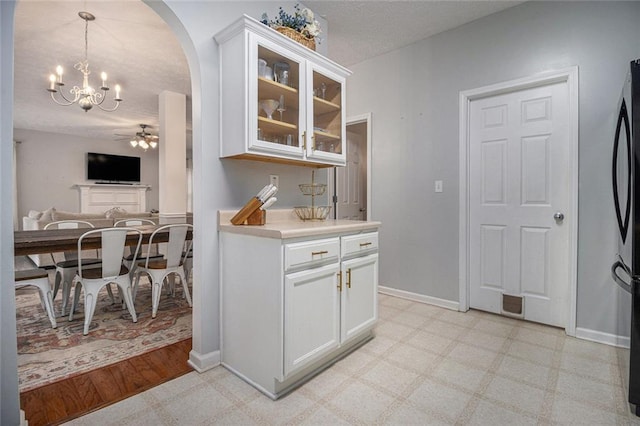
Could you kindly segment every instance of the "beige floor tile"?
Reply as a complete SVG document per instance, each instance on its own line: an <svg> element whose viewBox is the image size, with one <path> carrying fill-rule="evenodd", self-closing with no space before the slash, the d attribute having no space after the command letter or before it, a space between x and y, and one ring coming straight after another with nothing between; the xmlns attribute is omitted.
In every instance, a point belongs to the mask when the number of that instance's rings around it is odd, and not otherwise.
<svg viewBox="0 0 640 426"><path fill-rule="evenodd" d="M437 413L444 418L450 421L454 421L463 411L468 401L472 398L472 394L460 391L445 385L440 384L427 378L407 399L416 407L424 411Z"/></svg>
<svg viewBox="0 0 640 426"><path fill-rule="evenodd" d="M322 425L361 424L420 425L459 424L499 425L554 424L640 424L640 419L631 414L626 399L624 364L628 363L628 350L567 337L562 330L473 310L462 313L380 294L379 313L380 319L374 339L280 400L274 402L221 366L201 374L193 372L128 399L70 422L74 425L164 425L219 424L238 425L299 424ZM544 394L548 385L555 385L550 394Z"/></svg>
<svg viewBox="0 0 640 426"><path fill-rule="evenodd" d="M617 393L617 386L599 382L591 379L560 371L556 390L565 396L569 396L577 400L586 402L598 407L606 407L615 410L615 397Z"/></svg>
<svg viewBox="0 0 640 426"><path fill-rule="evenodd" d="M347 413L355 419L368 424L372 423L377 420L382 413L394 402L394 398L371 387L359 382L355 382L333 397L327 406L332 412L336 409Z"/></svg>
<svg viewBox="0 0 640 426"><path fill-rule="evenodd" d="M298 423L297 421L296 424L307 425L323 425L332 426L349 425L350 423L345 419L341 417L337 414L324 407L320 407L307 417Z"/></svg>
<svg viewBox="0 0 640 426"><path fill-rule="evenodd" d="M403 343L407 344L416 348L437 354L443 354L452 344L452 339L447 338L423 331L418 331L417 333L407 338Z"/></svg>
<svg viewBox="0 0 640 426"><path fill-rule="evenodd" d="M379 297L379 305L391 307L398 309L403 310L407 308L417 302L413 302L409 300L391 296L384 295L380 294Z"/></svg>
<svg viewBox="0 0 640 426"><path fill-rule="evenodd" d="M160 415L165 419L179 421L184 424L204 424L210 421L217 416L225 412L232 407L233 403L210 385L207 385L201 388L195 388L188 392L179 395L162 403L162 413L166 411L167 415Z"/></svg>
<svg viewBox="0 0 640 426"><path fill-rule="evenodd" d="M417 408L411 402L404 402L397 408L390 415L383 423L387 425L434 425L432 426L441 425L454 425L453 421L444 419L437 413L426 412Z"/></svg>
<svg viewBox="0 0 640 426"><path fill-rule="evenodd" d="M275 401L265 396L256 399L246 404L243 410L248 416L258 423L263 424L267 423L272 424L286 424L306 410L314 404L313 400L307 397L301 392L294 391Z"/></svg>
<svg viewBox="0 0 640 426"><path fill-rule="evenodd" d="M397 315L388 319L391 321L396 322L407 326L413 328L420 328L427 320L428 322L428 318L421 315L405 311L402 311Z"/></svg>
<svg viewBox="0 0 640 426"><path fill-rule="evenodd" d="M528 343L533 344L555 350L559 337L556 332L547 332L543 330L526 328L527 327L519 327L514 337L514 339ZM550 327L548 327L549 330L554 330Z"/></svg>
<svg viewBox="0 0 640 426"><path fill-rule="evenodd" d="M571 337L567 337L564 342L563 351L573 353L585 357L600 360L606 362L613 363L617 362L616 348L611 346L592 342Z"/></svg>
<svg viewBox="0 0 640 426"><path fill-rule="evenodd" d="M614 383L621 384L620 380L620 376L617 365L606 363L595 359L585 358L570 352L563 352L561 358L560 368L565 371L574 374L584 376L609 383Z"/></svg>
<svg viewBox="0 0 640 426"><path fill-rule="evenodd" d="M476 316L461 312L447 309L444 309L442 313L438 317L439 320L452 323L466 328L474 325L477 320Z"/></svg>
<svg viewBox="0 0 640 426"><path fill-rule="evenodd" d="M449 352L448 357L461 363L466 364L485 369L488 369L496 359L500 355L496 352L476 347L463 343L459 343Z"/></svg>
<svg viewBox="0 0 640 426"><path fill-rule="evenodd" d="M536 418L526 416L521 413L518 413L487 401L480 401L470 418L468 425L480 425L484 426L491 425L519 425L517 426L534 425L538 424Z"/></svg>
<svg viewBox="0 0 640 426"><path fill-rule="evenodd" d="M550 368L521 359L505 355L496 371L496 374L517 381L522 381L540 388L544 389L547 385Z"/></svg>
<svg viewBox="0 0 640 426"><path fill-rule="evenodd" d="M420 376L416 373L389 363L385 361L382 361L374 367L363 375L362 374L361 380L371 385L374 385L385 390L385 391L399 396L410 387Z"/></svg>
<svg viewBox="0 0 640 426"><path fill-rule="evenodd" d="M375 327L375 331L376 335L381 335L394 340L401 340L406 337L410 334L416 331L415 327L408 326L391 321L388 321Z"/></svg>
<svg viewBox="0 0 640 426"><path fill-rule="evenodd" d="M561 424L574 425L616 425L618 418L614 412L600 409L591 404L581 403L562 395L556 395L554 401L552 411L552 420Z"/></svg>
<svg viewBox="0 0 640 426"><path fill-rule="evenodd" d="M483 397L497 401L512 407L513 411L523 410L529 413L533 416L537 416L542 407L543 400L545 394L544 390L510 380L502 377L496 376L487 387Z"/></svg>
<svg viewBox="0 0 640 426"><path fill-rule="evenodd" d="M397 366L403 368L419 373L423 373L435 367L440 360L439 356L431 353L419 350L406 344L398 343L394 349L388 353L385 358L388 362Z"/></svg>
<svg viewBox="0 0 640 426"><path fill-rule="evenodd" d="M519 341L513 341L508 350L507 351L507 355L522 359L545 366L550 367L553 365L555 351L547 348Z"/></svg>
<svg viewBox="0 0 640 426"><path fill-rule="evenodd" d="M397 342L397 341L388 337L384 335L376 334L374 338L362 346L360 349L370 354L375 356L379 356L391 349Z"/></svg>
<svg viewBox="0 0 640 426"><path fill-rule="evenodd" d="M348 384L352 377L337 368L332 367L325 370L310 380L301 387L319 398L325 398L331 395L341 388Z"/></svg>
<svg viewBox="0 0 640 426"><path fill-rule="evenodd" d="M486 370L477 368L457 362L451 359L444 359L435 369L432 373L433 377L440 380L465 389L471 392L476 391L480 385L483 379L486 374Z"/></svg>
<svg viewBox="0 0 640 426"><path fill-rule="evenodd" d="M473 330L461 335L458 340L467 344L485 349L494 352L502 352L503 346L507 340L507 338L490 334L475 330Z"/></svg>
<svg viewBox="0 0 640 426"><path fill-rule="evenodd" d="M473 329L484 332L488 334L495 335L501 337L509 337L515 327L514 322L512 321L505 323L494 321L487 318L482 318L477 320L473 326Z"/></svg>
<svg viewBox="0 0 640 426"><path fill-rule="evenodd" d="M436 316L441 314L445 309L440 307L423 303L414 303L406 309L406 311L415 314L420 315L426 317L431 317Z"/></svg>
<svg viewBox="0 0 640 426"><path fill-rule="evenodd" d="M461 334L466 331L466 328L449 322L441 321L437 319L433 319L426 322L422 329L424 331L441 336L446 338L453 339L457 338Z"/></svg>
<svg viewBox="0 0 640 426"><path fill-rule="evenodd" d="M378 362L379 362L379 358L371 355L364 351L356 350L334 364L333 368L337 368L347 374L351 375L361 370L366 369Z"/></svg>

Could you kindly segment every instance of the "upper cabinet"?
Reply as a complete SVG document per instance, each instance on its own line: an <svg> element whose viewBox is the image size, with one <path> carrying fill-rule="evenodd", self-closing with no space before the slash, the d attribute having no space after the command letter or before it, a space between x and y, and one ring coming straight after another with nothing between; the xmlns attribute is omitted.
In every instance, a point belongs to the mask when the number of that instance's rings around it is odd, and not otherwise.
<svg viewBox="0 0 640 426"><path fill-rule="evenodd" d="M346 163L345 83L350 71L292 40L254 19L246 15L214 37L219 45L220 75L221 157L226 157L311 165L315 167L342 166Z"/></svg>

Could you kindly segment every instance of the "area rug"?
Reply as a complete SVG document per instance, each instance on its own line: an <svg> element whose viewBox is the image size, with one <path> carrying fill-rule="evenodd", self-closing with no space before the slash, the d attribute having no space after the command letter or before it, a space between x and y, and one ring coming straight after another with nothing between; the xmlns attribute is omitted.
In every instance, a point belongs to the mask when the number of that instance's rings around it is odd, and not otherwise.
<svg viewBox="0 0 640 426"><path fill-rule="evenodd" d="M192 337L192 320L191 309L184 298L181 286L177 284L175 296L168 295L164 290L161 297L158 313L155 319L151 319L151 288L149 283L141 283L135 302L138 321L133 324L130 313L119 303L113 304L105 289L101 291L88 336L83 336L84 308L82 297L71 322L67 317L60 317L61 301L59 293L54 303L58 328L53 330L42 306L36 288L27 288L16 290L16 306L19 386L21 392L111 364Z"/></svg>

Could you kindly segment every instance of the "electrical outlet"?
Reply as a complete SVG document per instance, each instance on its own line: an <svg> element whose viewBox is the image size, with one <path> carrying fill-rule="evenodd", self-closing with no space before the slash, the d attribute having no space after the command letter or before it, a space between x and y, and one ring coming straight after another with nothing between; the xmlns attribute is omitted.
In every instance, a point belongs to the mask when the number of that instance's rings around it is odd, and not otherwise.
<svg viewBox="0 0 640 426"><path fill-rule="evenodd" d="M441 180L436 180L435 182L434 189L436 193L440 193L443 192L443 181Z"/></svg>
<svg viewBox="0 0 640 426"><path fill-rule="evenodd" d="M277 175L270 175L270 184L275 185L273 186L279 187L279 176Z"/></svg>

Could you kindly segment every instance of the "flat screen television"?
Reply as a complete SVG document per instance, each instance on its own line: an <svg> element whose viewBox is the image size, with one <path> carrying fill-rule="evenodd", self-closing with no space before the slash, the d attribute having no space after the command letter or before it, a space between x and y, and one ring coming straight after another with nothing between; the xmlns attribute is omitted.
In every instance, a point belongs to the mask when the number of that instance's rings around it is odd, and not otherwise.
<svg viewBox="0 0 640 426"><path fill-rule="evenodd" d="M89 152L87 155L87 179L92 180L117 183L120 182L140 182L140 157L135 157L115 155L100 153L93 153Z"/></svg>

